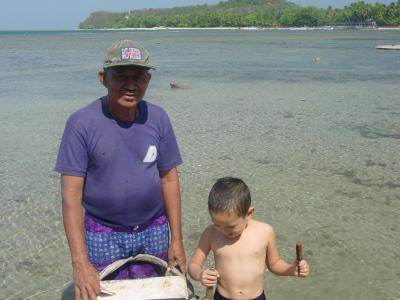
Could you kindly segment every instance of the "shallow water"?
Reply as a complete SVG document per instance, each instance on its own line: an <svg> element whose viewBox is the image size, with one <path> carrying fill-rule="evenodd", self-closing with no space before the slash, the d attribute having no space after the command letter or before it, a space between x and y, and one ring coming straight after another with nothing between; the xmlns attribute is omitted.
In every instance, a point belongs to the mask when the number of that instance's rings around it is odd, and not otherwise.
<svg viewBox="0 0 400 300"><path fill-rule="evenodd" d="M0 120L0 206L0 288L5 299L67 299L72 274L68 246L63 232L58 175L52 170L65 121L69 114L105 92L96 79L105 48L117 39L130 38L142 41L150 51L156 68L147 96L148 100L164 107L172 119L184 161L180 169L184 222L184 237L188 258L195 247L201 231L209 222L206 205L209 189L216 178L229 175L242 177L251 189L256 218L272 224L276 229L281 256L289 261L294 260L296 240L303 240L306 259L311 263L312 273L308 279L277 277L267 273L265 284L268 299L400 299L398 284L400 280L400 159L400 51L381 51L374 49L374 45L398 43L400 33L396 31L240 31L236 30L168 31L149 31L0 33L0 97L1 101ZM192 89L174 91L168 87L172 80L192 85ZM196 284L196 290L201 296L205 289Z"/></svg>

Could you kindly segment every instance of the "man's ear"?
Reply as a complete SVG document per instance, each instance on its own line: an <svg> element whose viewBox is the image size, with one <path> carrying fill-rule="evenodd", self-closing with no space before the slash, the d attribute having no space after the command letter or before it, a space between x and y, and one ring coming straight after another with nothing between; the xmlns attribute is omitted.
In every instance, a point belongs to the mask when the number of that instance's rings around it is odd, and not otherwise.
<svg viewBox="0 0 400 300"><path fill-rule="evenodd" d="M104 70L100 70L98 73L98 79L102 85L106 87L106 78Z"/></svg>

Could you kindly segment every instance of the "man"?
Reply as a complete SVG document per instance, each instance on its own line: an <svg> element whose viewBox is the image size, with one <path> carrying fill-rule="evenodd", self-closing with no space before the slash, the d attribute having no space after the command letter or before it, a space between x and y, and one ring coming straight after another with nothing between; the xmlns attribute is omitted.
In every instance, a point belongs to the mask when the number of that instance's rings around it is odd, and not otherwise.
<svg viewBox="0 0 400 300"><path fill-rule="evenodd" d="M108 91L107 95L98 99L71 115L66 124L62 139L55 169L61 174L61 188L64 226L70 249L74 275L75 299L95 299L100 292L98 272L116 260L140 253L152 254L167 260L170 266L177 263L181 271L185 271L185 256L182 239L181 222L180 186L176 167L181 163L181 158L171 123L165 111L143 99L151 77L150 69L154 69L149 60L149 53L143 46L134 41L124 40L115 43L107 50L103 68L99 73L99 80ZM130 265L115 274L115 279L137 278L157 275L156 270L150 265Z"/></svg>

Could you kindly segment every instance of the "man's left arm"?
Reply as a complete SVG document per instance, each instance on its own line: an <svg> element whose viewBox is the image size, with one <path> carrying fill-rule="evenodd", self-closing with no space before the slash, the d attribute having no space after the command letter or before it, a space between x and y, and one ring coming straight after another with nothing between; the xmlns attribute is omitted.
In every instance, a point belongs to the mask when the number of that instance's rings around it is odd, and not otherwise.
<svg viewBox="0 0 400 300"><path fill-rule="evenodd" d="M179 178L176 167L165 171L160 171L160 175L162 187L162 190L166 212L169 223L171 235L171 240L168 252L168 264L171 268L176 261L180 269L184 274L186 271L186 258L183 244L181 214L181 206L180 189Z"/></svg>

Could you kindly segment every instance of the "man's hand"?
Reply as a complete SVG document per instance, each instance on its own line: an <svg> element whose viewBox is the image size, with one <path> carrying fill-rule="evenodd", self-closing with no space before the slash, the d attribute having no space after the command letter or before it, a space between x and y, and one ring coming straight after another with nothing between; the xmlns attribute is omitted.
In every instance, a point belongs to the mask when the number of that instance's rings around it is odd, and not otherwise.
<svg viewBox="0 0 400 300"><path fill-rule="evenodd" d="M177 265L181 272L185 274L186 272L186 258L183 243L183 241L179 239L180 240L172 240L169 247L168 252L168 265L171 269L177 262Z"/></svg>
<svg viewBox="0 0 400 300"><path fill-rule="evenodd" d="M100 284L98 274L94 267L88 262L84 263L80 262L74 262L73 265L74 287L75 295L75 300L80 300L81 298L84 300L96 300L98 295L100 294Z"/></svg>

